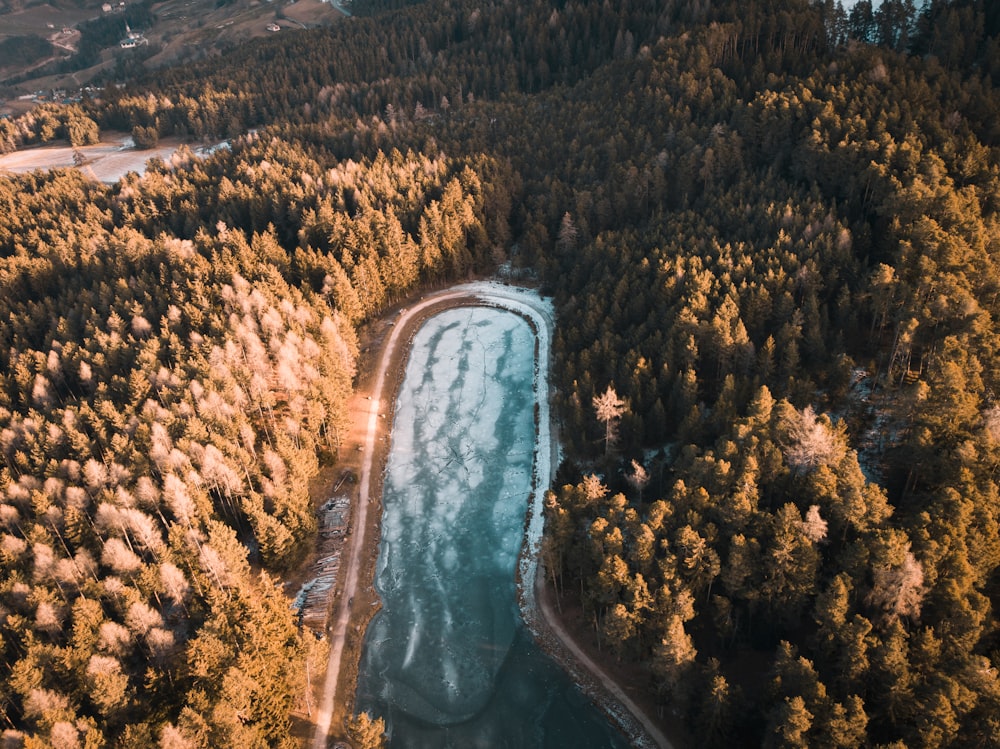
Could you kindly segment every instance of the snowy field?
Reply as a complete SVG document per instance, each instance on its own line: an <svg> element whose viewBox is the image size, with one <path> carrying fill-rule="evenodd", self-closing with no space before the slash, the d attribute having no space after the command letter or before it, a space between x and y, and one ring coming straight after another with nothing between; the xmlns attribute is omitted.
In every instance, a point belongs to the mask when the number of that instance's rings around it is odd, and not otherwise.
<svg viewBox="0 0 1000 749"><path fill-rule="evenodd" d="M547 353L551 310L527 292L521 302L510 288L493 297L483 283L485 307L460 307L433 316L415 336L397 404L385 484L381 547L376 581L384 607L368 628L356 706L387 718L394 747L483 746L619 746L625 743L561 670L538 650L520 620L514 573L527 526L528 543L534 547L541 533L541 496L553 466L544 384L547 379L547 356L536 357L536 350ZM522 563L522 574L534 575L534 554L528 553ZM534 417L537 402L542 430L536 443Z"/></svg>
<svg viewBox="0 0 1000 749"><path fill-rule="evenodd" d="M134 147L131 137L123 135L111 140L94 145L75 148L67 146L48 146L21 150L0 156L0 173L27 173L38 170L76 167L73 153L79 151L85 159L85 163L78 167L82 173L100 182L112 184L129 172L143 173L149 160L157 157L168 162L181 143L176 139L164 140L160 146L146 150L139 150ZM226 147L226 143L206 149L193 151L197 155L208 155L217 147Z"/></svg>

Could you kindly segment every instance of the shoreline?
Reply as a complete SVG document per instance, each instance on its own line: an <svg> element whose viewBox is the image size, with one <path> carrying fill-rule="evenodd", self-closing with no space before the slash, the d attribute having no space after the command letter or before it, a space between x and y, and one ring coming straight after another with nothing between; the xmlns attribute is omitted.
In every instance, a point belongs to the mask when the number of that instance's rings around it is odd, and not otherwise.
<svg viewBox="0 0 1000 749"><path fill-rule="evenodd" d="M341 723L352 715L361 651L367 626L381 602L374 585L374 574L381 534L381 484L388 455L396 396L414 335L428 318L447 309L468 306L503 308L526 319L535 334L534 386L536 407L535 444L531 489L517 566L518 607L525 625L538 644L555 661L634 746L674 749L660 729L586 653L561 624L544 592L544 571L539 552L544 520L542 512L545 495L555 475L560 452L549 404L549 369L554 318L552 307L535 290L483 280L438 289L407 300L370 325L364 342L370 342L359 359L359 371L352 401L352 434L357 435L358 419L366 419L365 440L357 449L362 451L359 486L352 510L350 549L342 588L337 588L330 637L330 657L310 745L316 749L327 746L328 737L342 732L333 727L338 716ZM338 685L352 693L338 697Z"/></svg>

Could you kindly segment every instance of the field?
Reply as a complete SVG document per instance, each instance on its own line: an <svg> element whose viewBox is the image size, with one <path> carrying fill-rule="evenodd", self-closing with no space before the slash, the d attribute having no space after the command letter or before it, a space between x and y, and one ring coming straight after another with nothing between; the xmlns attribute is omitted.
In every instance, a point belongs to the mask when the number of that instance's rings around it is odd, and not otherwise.
<svg viewBox="0 0 1000 749"><path fill-rule="evenodd" d="M55 59L75 54L81 36L74 27L81 22L99 14L100 10L81 8L57 8L48 4L32 5L24 9L0 15L0 42L21 37L33 37L46 40L52 44L52 55L36 59L32 58L19 63L9 61L0 63L0 80L21 74Z"/></svg>
<svg viewBox="0 0 1000 749"><path fill-rule="evenodd" d="M0 38L13 36L32 35L48 38L65 27L72 27L84 20L95 17L101 13L100 4L93 8L57 8L48 4L30 5L22 10L0 14Z"/></svg>
<svg viewBox="0 0 1000 749"><path fill-rule="evenodd" d="M74 149L68 146L52 146L28 149L0 156L0 176L5 172L26 173L31 171L79 166L82 172L96 180L107 183L113 183L130 171L143 172L147 161L156 157L167 160L176 150L182 141L174 138L162 139L158 147L147 150L138 150L130 145L131 139L124 134L105 134L101 143ZM85 161L78 166L74 159L75 152L79 152Z"/></svg>
<svg viewBox="0 0 1000 749"><path fill-rule="evenodd" d="M215 3L202 0L169 0L152 6L160 21L146 34L152 45L158 45L163 49L148 60L148 66L155 67L254 38L274 34L266 28L273 22L285 31L329 24L344 16L330 4L312 0L304 0L288 4L263 0L241 0L216 9Z"/></svg>
<svg viewBox="0 0 1000 749"><path fill-rule="evenodd" d="M8 100L0 109L0 113L16 114L26 106L15 98L19 95L56 88L72 92L89 83L96 74L113 66L124 55L149 55L143 64L148 70L175 62L207 56L249 39L334 23L347 14L336 3L306 0L289 3L278 0L237 0L218 7L215 0L165 0L150 6L157 22L150 28L133 29L144 34L149 44L125 51L114 45L103 50L100 63L78 72L30 78L14 85L3 94ZM90 0L90 7L61 9L46 3L38 4L13 12L0 13L0 40L33 35L48 40L55 46L53 59L72 54L80 40L80 34L72 30L79 22L105 15L101 9L104 0ZM47 61L43 60L26 65L0 68L0 80L7 80L36 69ZM277 24L280 32L268 31L268 24Z"/></svg>

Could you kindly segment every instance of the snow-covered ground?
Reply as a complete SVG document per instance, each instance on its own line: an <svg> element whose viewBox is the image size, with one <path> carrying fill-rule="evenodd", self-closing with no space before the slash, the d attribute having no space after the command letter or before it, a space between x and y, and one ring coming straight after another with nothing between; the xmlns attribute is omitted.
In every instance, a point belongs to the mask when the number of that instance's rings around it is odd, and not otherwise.
<svg viewBox="0 0 1000 749"><path fill-rule="evenodd" d="M81 172L95 180L109 184L115 183L128 172L144 173L148 160L157 157L167 162L177 150L180 142L175 139L167 140L156 148L145 150L137 150L131 137L123 135L98 144L74 148L67 146L47 146L25 149L0 156L0 173L27 173L37 170L77 167ZM220 148L228 147L228 141L213 146L193 150L196 155L207 156ZM85 162L78 168L75 159L77 151L84 157Z"/></svg>

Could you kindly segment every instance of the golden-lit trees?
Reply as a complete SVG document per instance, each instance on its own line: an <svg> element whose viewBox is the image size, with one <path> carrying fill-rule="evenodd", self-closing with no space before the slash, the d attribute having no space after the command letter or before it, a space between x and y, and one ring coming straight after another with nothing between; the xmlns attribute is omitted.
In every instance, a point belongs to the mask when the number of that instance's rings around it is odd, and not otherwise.
<svg viewBox="0 0 1000 749"><path fill-rule="evenodd" d="M209 159L186 149L108 187L68 170L0 179L0 604L3 608L0 709L16 729L47 743L211 744L230 732L242 740L279 742L294 677L275 664L302 660L284 609L247 561L274 571L296 563L314 526L305 480L341 446L356 351L354 328L419 288L494 269L551 293L558 322L553 345L553 399L568 460L547 503L543 556L561 597L578 596L604 648L651 665L650 683L716 742L853 746L867 743L990 744L997 700L990 591L1000 557L997 428L997 131L998 20L975 2L930 2L916 24L906 3L858 4L849 15L832 3L575 2L554 13L550 3L418 5L370 18L385 3L368 0L349 24L261 41L69 108L49 105L0 124L0 151L58 137L85 144L102 128L232 139ZM247 655L259 642L233 618L243 615L284 645ZM735 664L748 652L777 666L756 680ZM782 690L764 688L780 671Z"/></svg>

